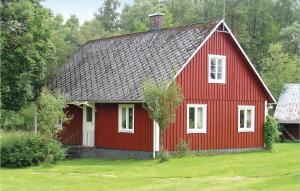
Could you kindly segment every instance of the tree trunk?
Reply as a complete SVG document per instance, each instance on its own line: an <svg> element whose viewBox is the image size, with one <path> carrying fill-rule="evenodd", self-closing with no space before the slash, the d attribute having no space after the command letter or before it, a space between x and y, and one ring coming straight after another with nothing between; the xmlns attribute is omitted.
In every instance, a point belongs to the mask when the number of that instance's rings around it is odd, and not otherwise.
<svg viewBox="0 0 300 191"><path fill-rule="evenodd" d="M164 151L164 131L161 131L160 129L160 138L159 145L160 149L159 147L160 151L160 152Z"/></svg>

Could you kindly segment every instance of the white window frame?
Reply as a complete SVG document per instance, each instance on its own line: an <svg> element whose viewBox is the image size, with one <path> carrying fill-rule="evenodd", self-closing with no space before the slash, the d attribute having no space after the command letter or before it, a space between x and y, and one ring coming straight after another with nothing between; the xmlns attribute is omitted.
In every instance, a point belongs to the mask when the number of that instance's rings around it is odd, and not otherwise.
<svg viewBox="0 0 300 191"><path fill-rule="evenodd" d="M208 57L208 83L220 83L225 84L226 82L226 56L224 55L219 55L209 54ZM223 74L222 77L224 78L220 79L213 79L211 77L211 59L222 59L223 61L222 70ZM218 70L217 66L216 68L216 72ZM218 65L216 61L216 66ZM217 78L217 76L215 77Z"/></svg>
<svg viewBox="0 0 300 191"><path fill-rule="evenodd" d="M238 132L255 132L255 106L251 105L238 105ZM247 122L247 110L251 110L252 112L251 119L252 117L251 122L251 127L249 128L248 129L246 124ZM240 112L241 110L245 110L246 112L245 111L244 122L244 128L240 128Z"/></svg>
<svg viewBox="0 0 300 191"><path fill-rule="evenodd" d="M207 131L207 104L187 104L187 117L186 115L187 123L187 131L188 135L190 133L206 133ZM203 128L201 129L190 129L189 126L189 108L195 108L195 117L194 123L195 123L194 127L196 127L196 124L198 120L197 121L197 117L198 115L196 113L197 112L197 108L202 108L203 110Z"/></svg>
<svg viewBox="0 0 300 191"><path fill-rule="evenodd" d="M134 133L134 104L119 104L118 115L118 132L121 133ZM123 129L122 126L122 108L126 107L124 108L126 108L126 129ZM132 108L132 113L133 111L132 118L132 129L129 129L129 108Z"/></svg>

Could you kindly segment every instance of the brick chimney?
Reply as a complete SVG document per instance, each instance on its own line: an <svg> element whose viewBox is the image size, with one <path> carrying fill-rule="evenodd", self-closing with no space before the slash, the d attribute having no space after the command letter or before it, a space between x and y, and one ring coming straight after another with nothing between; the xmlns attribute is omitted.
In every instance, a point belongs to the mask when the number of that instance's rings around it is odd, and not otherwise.
<svg viewBox="0 0 300 191"><path fill-rule="evenodd" d="M162 27L163 29L164 21L164 14L162 13L156 13L148 15L150 19L150 31L157 31L161 29Z"/></svg>

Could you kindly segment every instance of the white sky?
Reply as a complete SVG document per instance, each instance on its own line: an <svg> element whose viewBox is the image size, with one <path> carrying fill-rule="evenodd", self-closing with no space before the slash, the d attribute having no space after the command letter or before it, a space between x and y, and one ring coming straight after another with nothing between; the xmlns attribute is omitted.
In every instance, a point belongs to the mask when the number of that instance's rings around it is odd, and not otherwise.
<svg viewBox="0 0 300 191"><path fill-rule="evenodd" d="M75 14L79 19L81 25L82 24L86 21L90 20L94 17L94 13L97 12L98 8L102 6L104 0L44 0L41 4L51 9L54 13L54 14L58 14L58 13L63 15L65 21L69 18L71 14ZM122 8L126 4L132 4L134 0L120 0L121 4L121 8L120 6L119 11L120 12Z"/></svg>

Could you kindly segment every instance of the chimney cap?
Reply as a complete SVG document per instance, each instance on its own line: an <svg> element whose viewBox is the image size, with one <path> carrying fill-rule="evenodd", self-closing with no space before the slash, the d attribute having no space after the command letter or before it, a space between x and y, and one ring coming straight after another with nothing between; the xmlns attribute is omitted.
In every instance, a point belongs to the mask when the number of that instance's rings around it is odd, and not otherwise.
<svg viewBox="0 0 300 191"><path fill-rule="evenodd" d="M150 14L148 15L149 17L156 16L164 16L166 14L155 12L157 13Z"/></svg>

